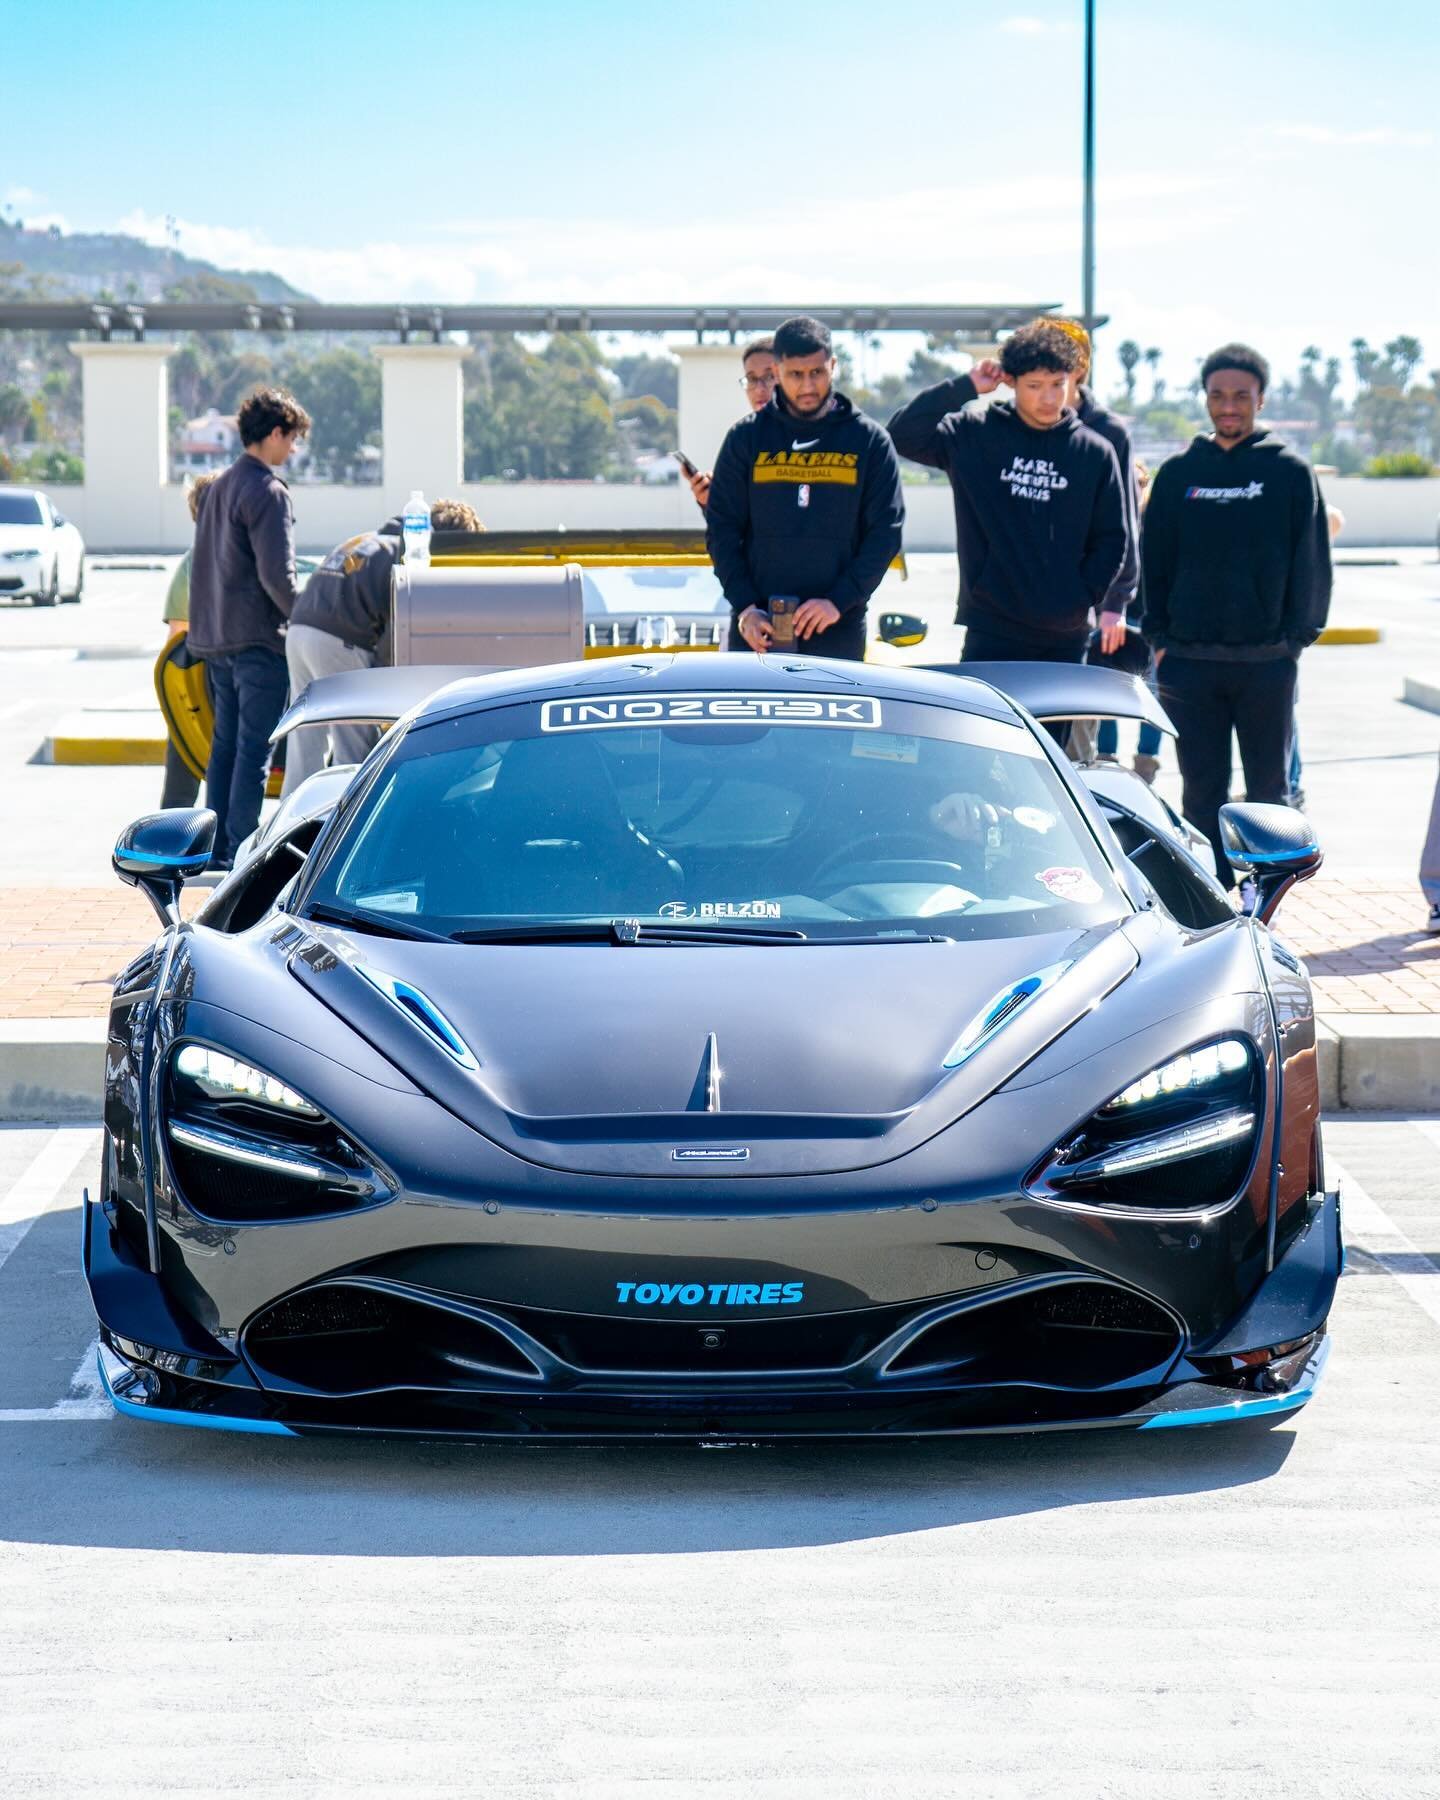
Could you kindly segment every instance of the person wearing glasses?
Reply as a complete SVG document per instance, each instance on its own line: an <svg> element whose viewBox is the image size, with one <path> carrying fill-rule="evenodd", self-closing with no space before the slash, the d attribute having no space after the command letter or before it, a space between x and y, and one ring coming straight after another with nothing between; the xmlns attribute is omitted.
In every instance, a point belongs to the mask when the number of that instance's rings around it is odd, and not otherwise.
<svg viewBox="0 0 1440 1800"><path fill-rule="evenodd" d="M765 337L749 343L742 353L742 373L739 379L752 411L759 412L768 404L774 392L778 376L773 337ZM693 496L702 510L707 506L713 472L696 472L685 474Z"/></svg>

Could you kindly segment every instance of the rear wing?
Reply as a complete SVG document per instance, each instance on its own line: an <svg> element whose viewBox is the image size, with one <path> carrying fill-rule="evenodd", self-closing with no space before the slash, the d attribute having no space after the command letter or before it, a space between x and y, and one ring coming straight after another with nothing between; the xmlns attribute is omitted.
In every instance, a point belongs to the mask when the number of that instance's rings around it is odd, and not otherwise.
<svg viewBox="0 0 1440 1800"><path fill-rule="evenodd" d="M312 680L282 716L270 738L273 743L304 727L341 724L371 724L389 727L435 693L454 684L498 672L497 666L458 666L414 665L353 670Z"/></svg>
<svg viewBox="0 0 1440 1800"><path fill-rule="evenodd" d="M1080 719L1124 719L1150 724L1171 737L1177 735L1176 727L1163 706L1141 679L1109 669L1082 664L1010 661L978 662L921 665L929 669L986 683L1022 706L1040 723L1049 723Z"/></svg>

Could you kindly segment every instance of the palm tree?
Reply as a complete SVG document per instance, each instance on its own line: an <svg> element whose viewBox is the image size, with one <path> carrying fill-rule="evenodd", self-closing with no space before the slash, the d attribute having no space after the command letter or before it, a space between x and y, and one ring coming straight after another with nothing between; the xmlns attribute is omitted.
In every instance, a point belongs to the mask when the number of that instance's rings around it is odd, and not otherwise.
<svg viewBox="0 0 1440 1800"><path fill-rule="evenodd" d="M1138 343L1131 339L1126 339L1117 346L1117 356L1121 364L1124 376L1127 401L1133 409L1135 388L1135 371L1142 358L1142 352Z"/></svg>
<svg viewBox="0 0 1440 1800"><path fill-rule="evenodd" d="M1150 347L1144 351L1144 359L1150 371L1152 382L1152 392L1151 401L1152 405L1157 403L1161 394L1161 386L1158 375L1158 369L1163 353L1159 347Z"/></svg>

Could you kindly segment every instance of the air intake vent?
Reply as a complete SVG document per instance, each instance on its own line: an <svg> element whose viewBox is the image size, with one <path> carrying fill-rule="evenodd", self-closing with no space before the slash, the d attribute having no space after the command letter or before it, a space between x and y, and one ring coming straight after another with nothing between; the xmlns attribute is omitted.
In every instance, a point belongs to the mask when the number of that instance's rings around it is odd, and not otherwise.
<svg viewBox="0 0 1440 1800"><path fill-rule="evenodd" d="M356 964L359 973L442 1050L462 1067L471 1072L478 1071L478 1060L440 1009L421 991L409 983L363 964Z"/></svg>

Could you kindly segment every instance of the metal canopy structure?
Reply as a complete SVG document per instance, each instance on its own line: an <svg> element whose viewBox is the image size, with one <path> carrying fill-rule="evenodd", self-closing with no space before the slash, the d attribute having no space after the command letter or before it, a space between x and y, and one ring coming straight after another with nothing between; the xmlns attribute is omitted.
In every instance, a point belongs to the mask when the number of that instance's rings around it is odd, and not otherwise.
<svg viewBox="0 0 1440 1800"><path fill-rule="evenodd" d="M783 319L805 313L836 329L867 332L904 331L961 335L973 341L990 340L1058 307L1058 302L984 305L896 304L652 306L602 305L484 305L197 302L115 302L111 301L0 302L0 330L91 332L104 342L118 332L142 341L148 334L181 331L324 332L375 332L395 335L400 342L427 338L437 342L450 332L497 331L536 334L566 331L651 333L693 331L700 340L708 333L738 334L771 330Z"/></svg>

